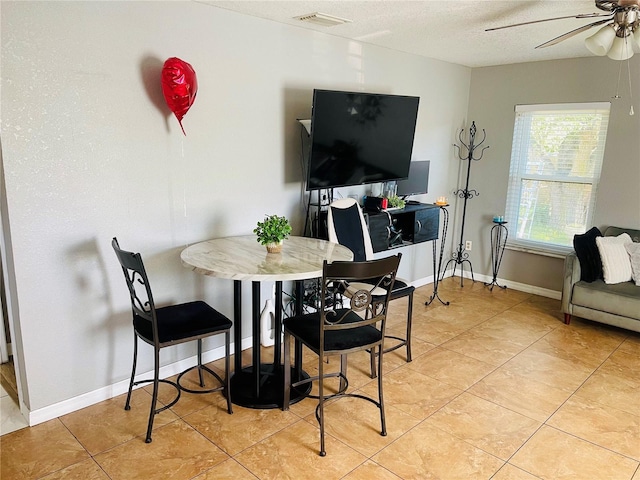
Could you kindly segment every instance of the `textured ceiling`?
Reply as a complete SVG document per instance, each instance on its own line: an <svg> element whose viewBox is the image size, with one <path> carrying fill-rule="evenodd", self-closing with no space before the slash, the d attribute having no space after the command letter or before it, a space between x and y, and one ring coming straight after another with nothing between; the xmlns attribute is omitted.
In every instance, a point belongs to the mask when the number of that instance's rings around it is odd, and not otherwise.
<svg viewBox="0 0 640 480"><path fill-rule="evenodd" d="M549 18L599 12L604 13L596 8L593 0L504 0L449 1L435 0L410 1L398 0L341 1L221 0L207 0L202 3L262 18L414 54L472 67L488 66L537 61L592 56L584 45L584 39L596 31L596 27L550 47L535 50L536 46L574 29L593 22L598 19L563 19L489 32L484 31L488 28ZM318 12L349 19L351 23L329 27L325 27L299 21L293 17Z"/></svg>

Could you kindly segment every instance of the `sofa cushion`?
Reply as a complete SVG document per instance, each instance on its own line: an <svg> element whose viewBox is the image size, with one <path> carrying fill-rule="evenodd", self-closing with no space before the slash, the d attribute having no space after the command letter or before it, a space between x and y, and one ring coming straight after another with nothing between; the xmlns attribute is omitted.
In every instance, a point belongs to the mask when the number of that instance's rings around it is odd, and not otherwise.
<svg viewBox="0 0 640 480"><path fill-rule="evenodd" d="M592 309L606 312L621 316L640 320L640 288L630 281L611 285L607 284L602 280L597 280L591 283L580 281L574 285L572 299L573 304Z"/></svg>
<svg viewBox="0 0 640 480"><path fill-rule="evenodd" d="M575 235L573 241L573 245L580 264L581 280L588 282L592 282L598 279L602 278L602 264L600 254L596 242L596 237L600 237L603 235L597 227L594 227L585 233L580 235Z"/></svg>
<svg viewBox="0 0 640 480"><path fill-rule="evenodd" d="M628 254L625 248L625 244L632 242L631 238L628 233L623 233L615 237L597 237L596 241L602 262L603 275L605 283L612 284L630 281L632 277L631 262Z"/></svg>
<svg viewBox="0 0 640 480"><path fill-rule="evenodd" d="M629 255L632 271L632 278L636 285L640 287L640 243L632 243L624 245Z"/></svg>

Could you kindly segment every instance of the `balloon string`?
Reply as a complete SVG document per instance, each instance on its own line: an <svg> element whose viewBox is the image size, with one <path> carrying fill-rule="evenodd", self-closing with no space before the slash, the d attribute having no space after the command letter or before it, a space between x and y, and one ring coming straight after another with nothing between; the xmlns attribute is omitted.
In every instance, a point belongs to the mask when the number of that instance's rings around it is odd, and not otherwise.
<svg viewBox="0 0 640 480"><path fill-rule="evenodd" d="M181 139L181 150L182 162L181 162L183 166L182 170L183 176L183 205L184 227L184 234L185 248L189 246L188 238L189 230L187 208L187 200L186 183L187 179L186 172L186 168L184 168L185 163L184 142L184 136Z"/></svg>

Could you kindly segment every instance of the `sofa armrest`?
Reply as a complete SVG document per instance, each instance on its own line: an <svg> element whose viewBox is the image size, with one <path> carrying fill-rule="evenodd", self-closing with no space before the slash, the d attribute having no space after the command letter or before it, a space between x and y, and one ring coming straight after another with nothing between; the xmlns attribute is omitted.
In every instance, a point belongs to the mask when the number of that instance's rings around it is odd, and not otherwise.
<svg viewBox="0 0 640 480"><path fill-rule="evenodd" d="M574 284L580 281L581 275L580 263L575 252L572 252L565 257L564 268L564 277L563 284L561 305L563 313L568 314L572 314L572 306L571 299Z"/></svg>

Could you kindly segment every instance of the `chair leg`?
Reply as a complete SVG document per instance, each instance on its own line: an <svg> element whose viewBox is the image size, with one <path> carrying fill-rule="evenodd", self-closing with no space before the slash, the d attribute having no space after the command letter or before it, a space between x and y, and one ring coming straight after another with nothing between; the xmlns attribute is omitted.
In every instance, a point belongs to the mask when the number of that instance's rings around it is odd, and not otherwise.
<svg viewBox="0 0 640 480"><path fill-rule="evenodd" d="M283 401L282 410L289 410L290 397L291 381L291 371L290 352L291 348L290 344L291 342L289 333L285 330L283 339L284 343L283 367L284 371ZM298 360L297 357L297 349L296 352L296 364Z"/></svg>
<svg viewBox="0 0 640 480"><path fill-rule="evenodd" d="M156 412L156 408L159 386L159 365L160 361L159 356L159 349L154 348L154 370L153 389L151 405L148 426L145 442L150 444L152 440L151 436L154 418Z"/></svg>
<svg viewBox="0 0 640 480"><path fill-rule="evenodd" d="M383 356L382 351L383 347L382 343L378 348L378 382L379 404L381 420L381 435L386 437L387 433L386 426L386 421L384 405L383 388L383 373L382 362Z"/></svg>
<svg viewBox="0 0 640 480"><path fill-rule="evenodd" d="M127 396L124 409L127 411L130 410L130 402L132 394L132 390L134 385L134 381L136 369L137 361L138 339L136 334L134 332L134 342L133 363L131 377Z"/></svg>
<svg viewBox="0 0 640 480"><path fill-rule="evenodd" d="M318 359L319 368L318 391L319 399L317 416L320 428L320 450L319 455L323 457L326 456L325 443L324 432L325 434L324 423L324 367L323 356L319 354Z"/></svg>
<svg viewBox="0 0 640 480"><path fill-rule="evenodd" d="M564 316L564 323L567 325L569 325L571 320L572 315L568 313L565 313Z"/></svg>
<svg viewBox="0 0 640 480"><path fill-rule="evenodd" d="M202 339L198 339L197 344L197 357L198 367L197 367L199 378L199 384L201 388L204 388L204 382L202 364Z"/></svg>
<svg viewBox="0 0 640 480"><path fill-rule="evenodd" d="M225 331L225 391L227 402L227 409L229 414L233 413L231 398L230 381L230 330Z"/></svg>
<svg viewBox="0 0 640 480"><path fill-rule="evenodd" d="M407 318L406 343L407 362L412 362L411 343L412 318L413 302L413 292L411 292L408 297Z"/></svg>
<svg viewBox="0 0 640 480"><path fill-rule="evenodd" d="M370 351L369 360L370 365L371 373L369 376L372 378L376 378L376 353L375 349L372 348Z"/></svg>
<svg viewBox="0 0 640 480"><path fill-rule="evenodd" d="M371 348L369 351L370 355L370 378L376 378L376 372L375 361L376 355L375 348ZM373 310L375 313L380 305L381 304L375 303L374 302L373 306Z"/></svg>
<svg viewBox="0 0 640 480"><path fill-rule="evenodd" d="M406 347L406 362L412 362L411 339L412 321L413 299L413 292L408 295L407 317L406 330L406 334L404 344ZM375 359L376 356L375 349L370 349L370 378L376 378L376 374ZM403 344L398 344L400 345L390 348L391 349L396 349Z"/></svg>
<svg viewBox="0 0 640 480"><path fill-rule="evenodd" d="M296 381L301 380L300 373L302 371L303 351L303 346L301 341L296 338L295 341L295 371L297 372L297 376Z"/></svg>
<svg viewBox="0 0 640 480"><path fill-rule="evenodd" d="M347 374L347 370L348 364L347 359L347 355L345 354L346 355L341 355L341 370L340 370L342 375L340 378L340 383L339 392L343 392L346 391L347 385L347 380L346 382Z"/></svg>

